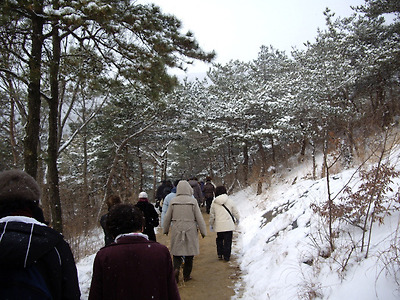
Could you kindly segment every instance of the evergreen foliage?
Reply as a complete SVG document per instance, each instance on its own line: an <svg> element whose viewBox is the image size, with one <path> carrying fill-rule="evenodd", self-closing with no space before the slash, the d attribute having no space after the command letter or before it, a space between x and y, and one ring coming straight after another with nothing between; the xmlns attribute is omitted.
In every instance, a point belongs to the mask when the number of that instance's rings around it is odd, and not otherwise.
<svg viewBox="0 0 400 300"><path fill-rule="evenodd" d="M62 205L68 209L63 215L74 216L87 204L94 212L101 209L106 186L129 202L143 189L149 191L150 198L161 180L211 176L216 184L225 183L229 189L257 181L261 189L273 174L294 155L301 160L322 150L332 153L340 147L346 167L352 164L352 159L368 151L364 139L370 134L396 124L399 113L399 73L400 67L399 14L397 1L367 1L365 6L356 8L355 14L347 19L336 18L330 10L325 11L327 29L318 31L315 42L306 42L304 50L295 49L289 54L269 46L261 46L258 57L249 62L231 61L224 65L213 65L204 81L180 82L168 73L168 68L184 68L195 59L210 61L214 54L202 51L191 33L181 34L179 21L173 16L164 14L155 5L141 5L131 1L43 1L36 14L31 5L37 1L4 1L0 5L0 91L2 102L0 118L1 131L0 160L2 168L22 167L24 129L32 115L27 100L39 80L39 100L40 110L37 134L39 154L38 178L47 168L40 163L51 160L44 150L50 146L48 138L50 122L45 119L50 113L53 96L50 80L50 66L57 63L53 50L53 34L57 28L60 48L59 71L51 77L58 79L57 132L56 146L57 152L56 163L60 170ZM33 55L32 48L35 40L40 48L41 73L29 62ZM41 28L38 41L32 38L34 20ZM389 22L383 18L390 12L394 18ZM333 137L341 143L328 143Z"/></svg>

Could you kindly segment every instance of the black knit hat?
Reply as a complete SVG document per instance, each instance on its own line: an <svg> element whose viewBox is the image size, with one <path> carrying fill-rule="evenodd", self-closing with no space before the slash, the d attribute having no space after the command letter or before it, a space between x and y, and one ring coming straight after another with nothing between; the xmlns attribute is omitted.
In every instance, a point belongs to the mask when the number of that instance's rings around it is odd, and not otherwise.
<svg viewBox="0 0 400 300"><path fill-rule="evenodd" d="M8 200L22 200L39 201L41 193L40 192L40 188L35 179L25 172L20 170L8 170L0 173L0 202Z"/></svg>

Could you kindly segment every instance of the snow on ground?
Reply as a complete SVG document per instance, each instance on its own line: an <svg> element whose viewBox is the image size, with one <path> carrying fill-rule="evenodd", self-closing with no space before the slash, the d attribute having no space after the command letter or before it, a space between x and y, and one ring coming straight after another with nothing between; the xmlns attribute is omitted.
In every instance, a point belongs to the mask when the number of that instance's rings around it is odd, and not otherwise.
<svg viewBox="0 0 400 300"><path fill-rule="evenodd" d="M99 227L92 231L90 235L87 235L81 238L80 244L84 243L83 247L91 252L91 254L87 256L80 260L77 264L78 275L81 292L81 299L84 300L88 299L89 292L92 274L93 263L96 254L99 249L104 246L104 234L102 229L103 228Z"/></svg>
<svg viewBox="0 0 400 300"><path fill-rule="evenodd" d="M96 253L93 254L88 256L80 260L77 264L78 273L79 281L81 292L81 299L88 299L91 280L93 263Z"/></svg>
<svg viewBox="0 0 400 300"><path fill-rule="evenodd" d="M233 250L242 271L242 277L236 285L236 295L231 299L254 299L258 300L271 299L275 300L300 299L376 299L392 300L400 298L399 286L395 281L393 274L399 273L399 265L389 273L383 266L390 258L385 252L400 236L396 234L399 224L400 213L393 213L391 217L387 217L384 225L374 225L370 253L368 259L364 259L364 255L355 250L349 258L351 246L361 235L361 230L349 226L344 228L350 232L336 240L336 249L329 258L324 258L320 256L329 246L321 229L322 220L310 209L310 203L319 203L327 200L327 188L326 179L316 180L298 179L294 182L293 177L300 178L306 176L307 168L291 171L292 178L273 185L257 196L254 187L250 187L231 196L237 204L241 217L235 244ZM87 299L91 278L92 266L95 253L77 262L82 295L82 299ZM330 187L333 196L352 178L353 186L359 181L353 170L347 170L331 177ZM392 184L395 193L400 185L400 178ZM97 240L103 241L101 231ZM399 153L393 155L398 159Z"/></svg>
<svg viewBox="0 0 400 300"><path fill-rule="evenodd" d="M348 259L353 239L361 238L361 230L354 227L343 225L350 233L336 240L336 249L329 258L322 258L319 254L329 247L320 226L322 221L310 208L310 203L318 203L327 199L327 186L325 178L317 181L307 180L297 180L296 184L284 183L271 187L257 197L254 188L248 188L233 195L235 201L241 214L238 237L234 248L243 274L242 279L236 286L237 293L232 299L271 299L275 300L300 299L381 299L388 300L400 299L399 285L395 281L394 274L399 271L399 265L390 275L384 268L384 263L389 259L382 254L394 242L399 224L399 212L387 218L384 225L374 225L369 259L364 259L362 254L353 250L353 255ZM356 170L347 170L331 177L331 192L334 196L353 175ZM400 179L396 179L393 185L395 193L400 185ZM354 186L358 180L356 175L352 181ZM345 271L340 271L345 265Z"/></svg>

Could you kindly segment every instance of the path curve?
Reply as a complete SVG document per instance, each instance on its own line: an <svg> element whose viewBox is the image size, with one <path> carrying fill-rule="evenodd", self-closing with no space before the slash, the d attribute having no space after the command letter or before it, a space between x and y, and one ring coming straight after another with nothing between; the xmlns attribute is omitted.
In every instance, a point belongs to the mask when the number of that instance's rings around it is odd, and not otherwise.
<svg viewBox="0 0 400 300"><path fill-rule="evenodd" d="M231 261L229 262L218 260L216 249L216 233L209 230L209 215L203 212L203 217L206 223L208 232L204 240L199 234L200 250L200 254L194 257L192 276L193 280L186 282L181 281L178 285L180 294L182 300L229 300L235 294L234 290L235 284L240 275L236 254L232 251ZM168 236L157 233L157 242L165 245L170 249L170 240Z"/></svg>

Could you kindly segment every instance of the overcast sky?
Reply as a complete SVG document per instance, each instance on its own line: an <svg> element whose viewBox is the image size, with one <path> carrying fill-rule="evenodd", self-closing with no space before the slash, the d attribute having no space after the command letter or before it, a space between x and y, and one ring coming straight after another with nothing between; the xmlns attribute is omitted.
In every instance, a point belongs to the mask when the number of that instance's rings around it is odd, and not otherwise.
<svg viewBox="0 0 400 300"><path fill-rule="evenodd" d="M302 49L303 43L309 41L313 42L319 28L325 28L324 10L328 7L339 17L350 16L353 12L350 7L364 4L365 0L152 0L139 0L140 3L154 3L160 7L164 13L172 14L182 21L185 34L189 30L193 32L195 37L203 49L207 51L215 50L217 54L216 62L224 64L232 60L250 61L257 58L260 47L272 45L275 49L284 50L289 55L293 46ZM189 69L189 73L206 72L210 66L199 63Z"/></svg>

